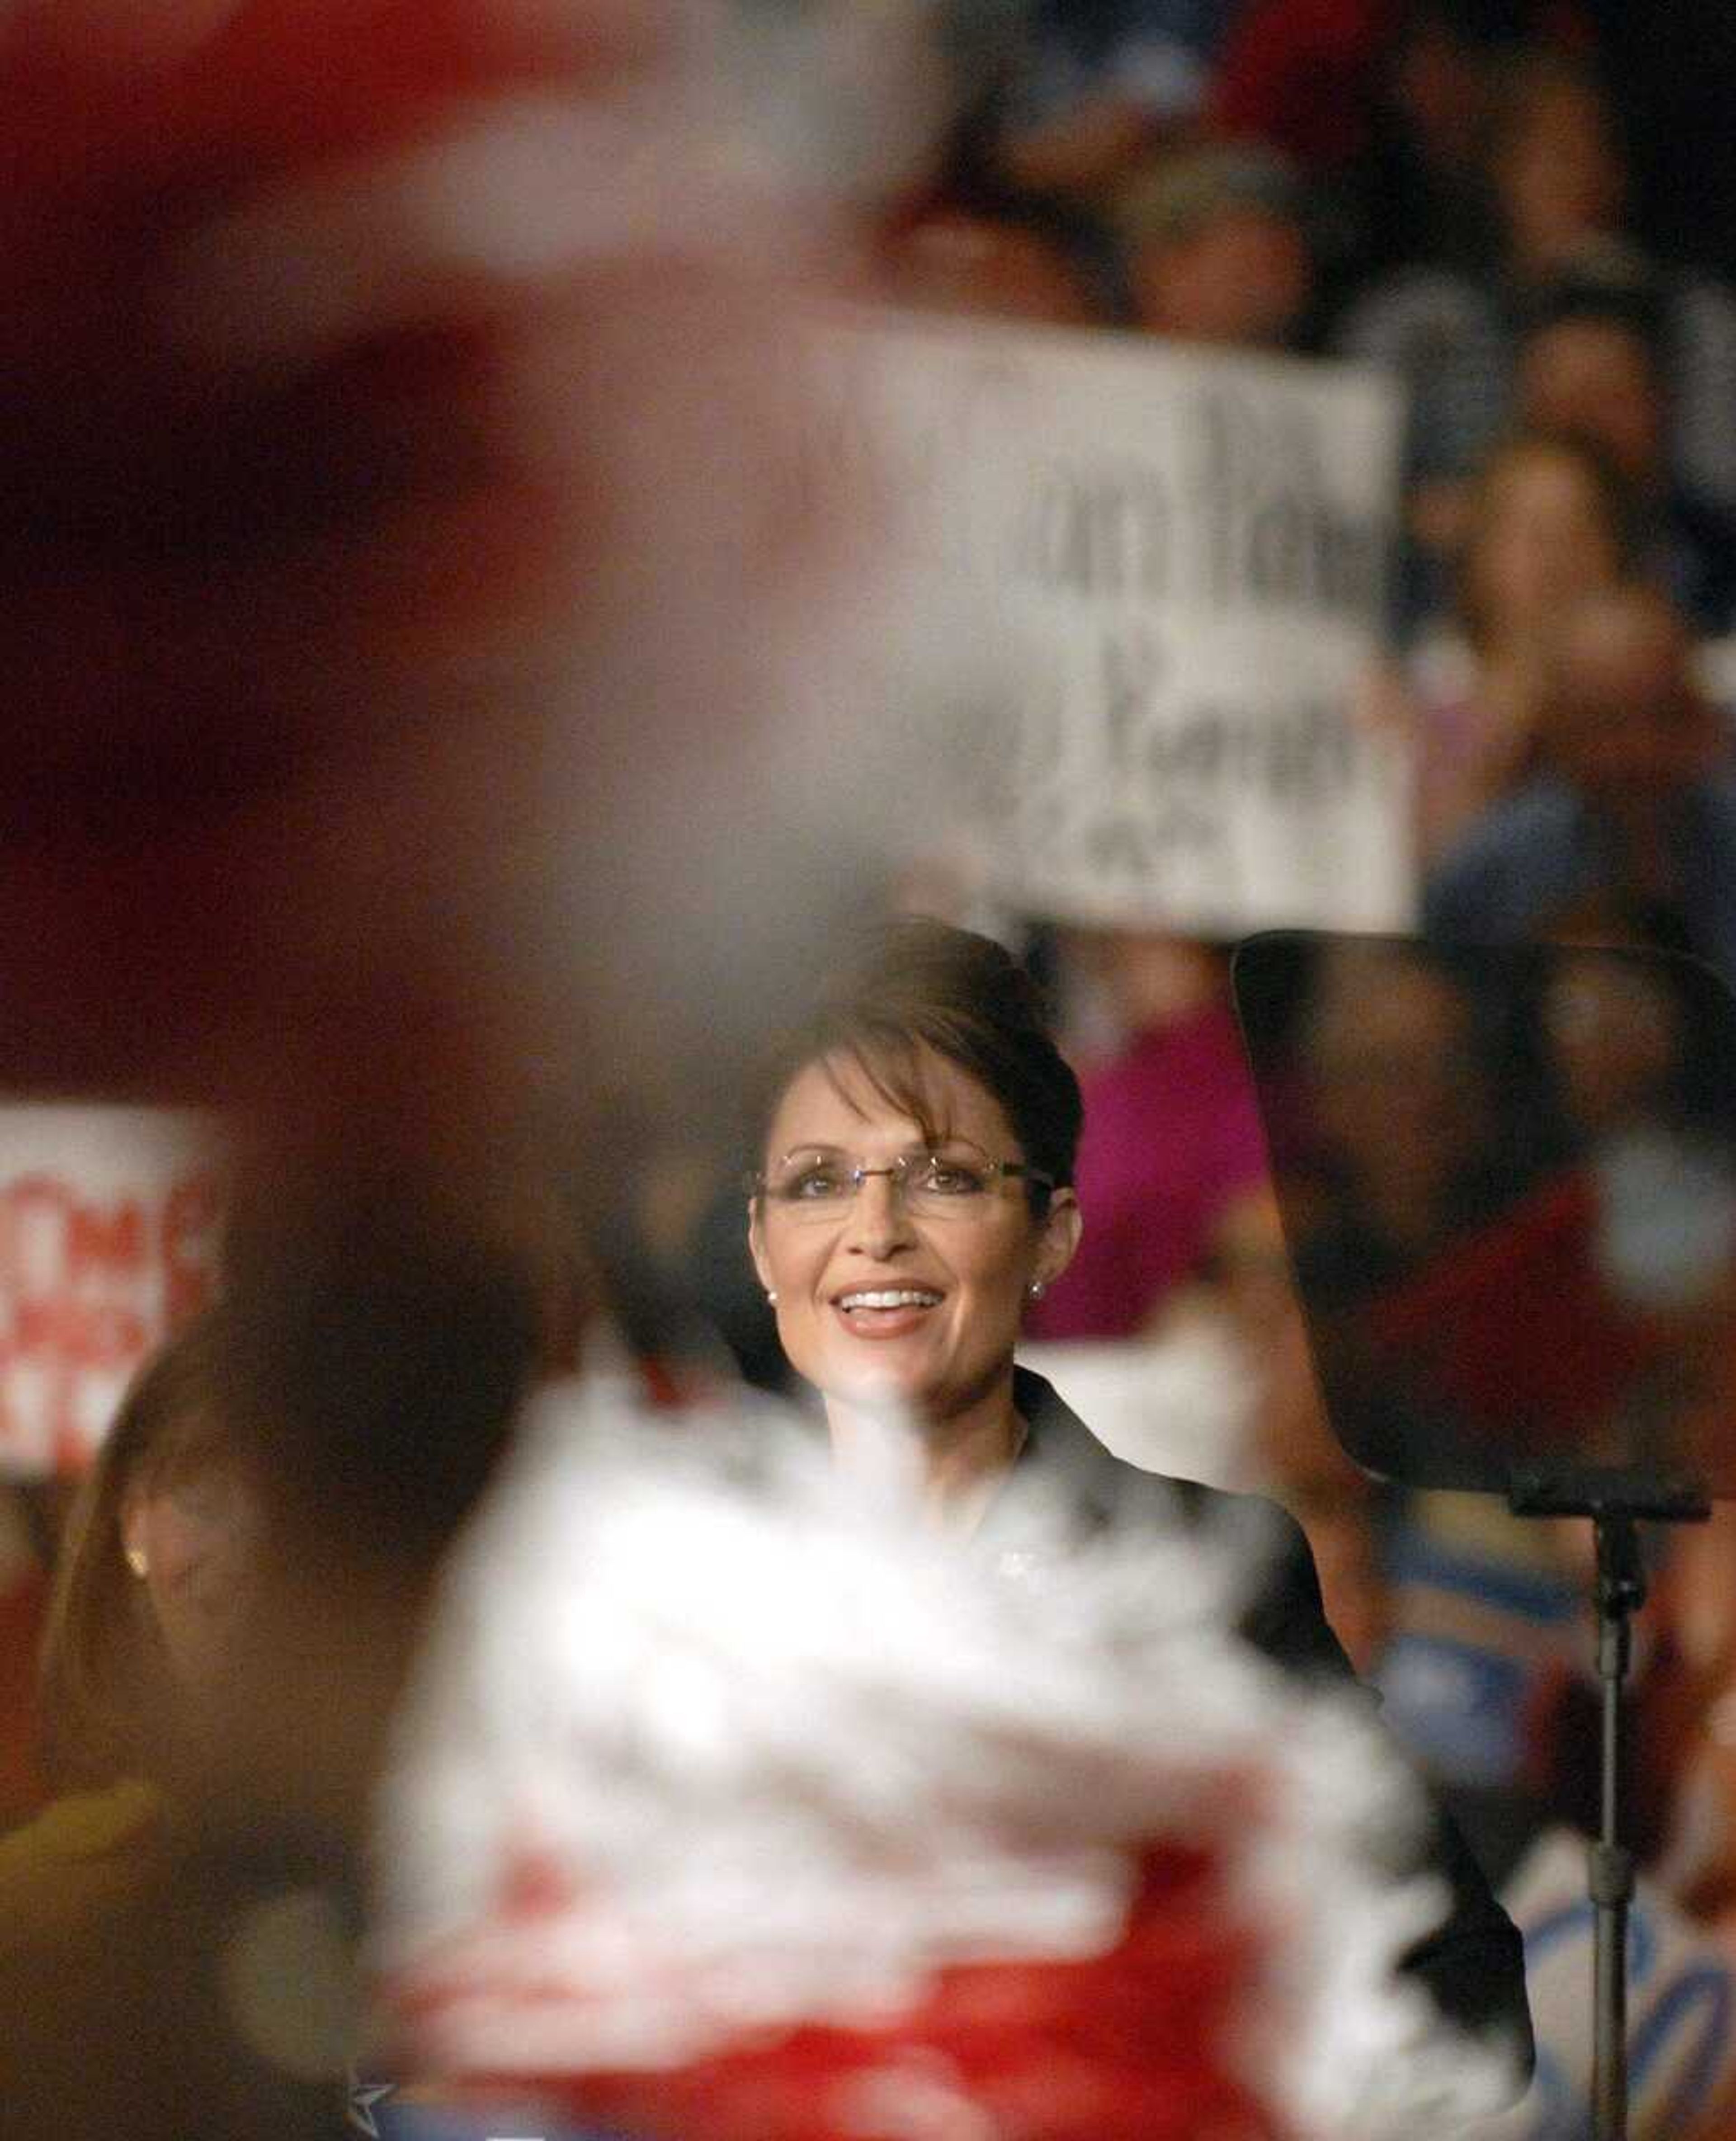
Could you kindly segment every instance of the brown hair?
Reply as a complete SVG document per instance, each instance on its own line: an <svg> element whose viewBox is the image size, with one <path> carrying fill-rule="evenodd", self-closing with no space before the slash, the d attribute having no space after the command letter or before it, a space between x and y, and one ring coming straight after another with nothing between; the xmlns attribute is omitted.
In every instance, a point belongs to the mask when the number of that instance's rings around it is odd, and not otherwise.
<svg viewBox="0 0 1736 2141"><path fill-rule="evenodd" d="M91 1786L156 1772L172 1739L175 1689L143 1584L125 1565L121 1533L125 1504L135 1489L161 1492L223 1459L232 1447L221 1314L214 1310L195 1320L145 1362L128 1388L92 1469L81 1483L66 1518L47 1611L42 1655L45 1771L61 1786Z"/></svg>
<svg viewBox="0 0 1736 2141"><path fill-rule="evenodd" d="M757 1158L779 1101L793 1080L809 1065L848 1058L879 1096L912 1116L928 1139L942 1135L922 1074L921 1051L928 1049L974 1077L1001 1105L1027 1161L1062 1186L1073 1181L1083 1110L1078 1080L1055 1045L1041 992L1030 976L1001 944L988 938L926 918L911 918L883 926L859 938L852 955L824 986L814 1008L768 1056L755 1087L751 1147ZM1049 1199L1044 1184L1029 1184L1033 1208L1040 1215Z"/></svg>

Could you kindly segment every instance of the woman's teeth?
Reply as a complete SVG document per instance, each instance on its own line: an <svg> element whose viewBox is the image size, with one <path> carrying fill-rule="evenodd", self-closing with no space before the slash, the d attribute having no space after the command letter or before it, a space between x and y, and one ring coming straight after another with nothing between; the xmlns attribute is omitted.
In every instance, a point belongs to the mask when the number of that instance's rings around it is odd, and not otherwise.
<svg viewBox="0 0 1736 2141"><path fill-rule="evenodd" d="M937 1305L942 1297L937 1293L926 1290L906 1289L881 1289L849 1293L840 1297L838 1306L846 1312L858 1308L888 1309L907 1307L931 1307Z"/></svg>

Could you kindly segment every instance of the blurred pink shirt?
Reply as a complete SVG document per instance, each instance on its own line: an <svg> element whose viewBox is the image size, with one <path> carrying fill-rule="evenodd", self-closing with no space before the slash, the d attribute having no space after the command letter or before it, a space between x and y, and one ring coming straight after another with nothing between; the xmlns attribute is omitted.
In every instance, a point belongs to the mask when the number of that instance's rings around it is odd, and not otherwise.
<svg viewBox="0 0 1736 2141"><path fill-rule="evenodd" d="M1115 1056L1081 1075L1086 1111L1076 1181L1084 1223L1080 1248L1070 1269L1026 1318L1031 1336L1046 1340L1120 1337L1140 1331L1168 1292L1193 1272L1209 1248L1213 1229L1227 1203L1264 1179L1266 1149L1252 1084L1232 1013L1215 1002L1167 1026L1138 1035Z"/></svg>

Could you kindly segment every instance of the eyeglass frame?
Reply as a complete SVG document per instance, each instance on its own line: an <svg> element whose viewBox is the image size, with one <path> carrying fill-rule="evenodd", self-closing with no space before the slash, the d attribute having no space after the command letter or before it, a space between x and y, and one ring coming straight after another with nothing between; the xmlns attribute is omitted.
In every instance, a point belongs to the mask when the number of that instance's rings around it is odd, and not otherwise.
<svg viewBox="0 0 1736 2141"><path fill-rule="evenodd" d="M853 1204L868 1179L885 1179L896 1186L897 1193L908 1209L908 1178L913 1167L942 1161L944 1156L932 1148L896 1156L888 1166L868 1167L854 1159L843 1173L849 1184L848 1196L837 1200L804 1200L775 1192L766 1169L749 1171L745 1185L754 1199L791 1209L807 1201L821 1211L847 1208ZM1059 1187L1053 1175L1025 1161L995 1159L985 1154L979 1159L954 1163L986 1175L985 1192L1000 1180L1035 1182L1051 1194ZM779 1165L799 1152L830 1153L832 1147L798 1145L782 1156ZM976 1192L952 1200L966 1208L976 1202ZM852 1157L839 1151L840 1160Z"/></svg>

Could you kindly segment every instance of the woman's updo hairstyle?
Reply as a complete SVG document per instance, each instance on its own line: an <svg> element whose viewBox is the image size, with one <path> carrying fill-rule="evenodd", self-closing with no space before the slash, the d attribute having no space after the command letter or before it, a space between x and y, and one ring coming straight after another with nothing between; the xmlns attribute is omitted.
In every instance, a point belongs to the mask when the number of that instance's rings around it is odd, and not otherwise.
<svg viewBox="0 0 1736 2141"><path fill-rule="evenodd" d="M1002 1106L1026 1162L1062 1186L1072 1184L1084 1110L1077 1079L1055 1045L1042 994L1035 981L1000 943L925 917L887 923L855 940L848 957L824 980L814 1009L775 1047L762 1066L750 1128L756 1156L789 1085L809 1065L846 1063L885 1101L908 1115L935 1144L949 1134L922 1071L922 1051L928 1049L973 1077ZM1041 1215L1050 1196L1043 1184L1029 1184L1033 1209Z"/></svg>

